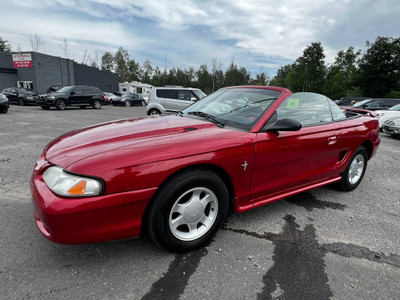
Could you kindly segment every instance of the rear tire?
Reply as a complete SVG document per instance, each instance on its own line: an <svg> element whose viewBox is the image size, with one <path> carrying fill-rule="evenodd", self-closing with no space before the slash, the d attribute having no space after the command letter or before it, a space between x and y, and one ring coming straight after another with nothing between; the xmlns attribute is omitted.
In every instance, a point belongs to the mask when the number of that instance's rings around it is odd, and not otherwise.
<svg viewBox="0 0 400 300"><path fill-rule="evenodd" d="M101 107L101 102L98 100L94 100L92 104L92 107L95 109L100 109Z"/></svg>
<svg viewBox="0 0 400 300"><path fill-rule="evenodd" d="M156 195L148 206L144 219L144 228L152 241L159 246L167 250L175 252L184 252L196 249L210 242L213 236L227 216L229 205L229 198L227 189L221 178L211 171L203 169L197 169L183 172L171 178L157 191Z"/></svg>
<svg viewBox="0 0 400 300"><path fill-rule="evenodd" d="M8 111L8 107L4 107L6 108L0 108L0 113L7 113Z"/></svg>
<svg viewBox="0 0 400 300"><path fill-rule="evenodd" d="M367 167L368 155L366 150L364 146L359 146L352 157L345 171L341 174L342 178L336 185L337 188L344 191L350 191L355 189L360 183L365 173Z"/></svg>
<svg viewBox="0 0 400 300"><path fill-rule="evenodd" d="M126 107L130 107L131 105L130 101L126 100L124 103L125 108Z"/></svg>
<svg viewBox="0 0 400 300"><path fill-rule="evenodd" d="M18 100L20 106L24 106L25 104L24 100L21 98Z"/></svg>

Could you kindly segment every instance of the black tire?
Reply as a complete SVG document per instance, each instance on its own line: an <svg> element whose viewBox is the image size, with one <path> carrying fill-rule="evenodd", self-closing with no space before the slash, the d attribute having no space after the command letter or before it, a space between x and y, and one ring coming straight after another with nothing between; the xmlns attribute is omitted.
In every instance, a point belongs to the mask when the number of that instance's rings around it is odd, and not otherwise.
<svg viewBox="0 0 400 300"><path fill-rule="evenodd" d="M24 100L21 98L19 98L18 102L20 106L24 106L25 104Z"/></svg>
<svg viewBox="0 0 400 300"><path fill-rule="evenodd" d="M155 109L151 109L148 113L148 115L160 115L161 113L159 110Z"/></svg>
<svg viewBox="0 0 400 300"><path fill-rule="evenodd" d="M92 103L92 107L95 109L100 109L101 107L102 106L100 101L98 100L94 100Z"/></svg>
<svg viewBox="0 0 400 300"><path fill-rule="evenodd" d="M87 107L85 105L81 105L80 107L81 109L85 109Z"/></svg>
<svg viewBox="0 0 400 300"><path fill-rule="evenodd" d="M141 106L146 106L146 103L143 99L141 102Z"/></svg>
<svg viewBox="0 0 400 300"><path fill-rule="evenodd" d="M346 191L351 191L355 189L360 183L365 173L367 167L368 155L366 150L364 146L359 146L352 157L345 171L341 175L342 178L341 181L337 182L336 187L341 190Z"/></svg>
<svg viewBox="0 0 400 300"><path fill-rule="evenodd" d="M131 102L127 100L125 101L124 102L124 106L126 107L130 107L131 106Z"/></svg>
<svg viewBox="0 0 400 300"><path fill-rule="evenodd" d="M0 108L0 113L7 113L8 111L8 107L4 107L6 108Z"/></svg>
<svg viewBox="0 0 400 300"><path fill-rule="evenodd" d="M51 108L47 106L41 106L41 108L45 110L49 110Z"/></svg>
<svg viewBox="0 0 400 300"><path fill-rule="evenodd" d="M55 108L58 110L65 110L66 106L66 102L63 100L57 100L55 104Z"/></svg>
<svg viewBox="0 0 400 300"><path fill-rule="evenodd" d="M160 247L173 252L184 252L196 249L208 243L219 228L227 216L229 205L229 198L227 189L221 178L211 171L203 169L195 169L186 171L174 176L170 179L159 189L149 205L144 216L144 229L151 240Z"/></svg>

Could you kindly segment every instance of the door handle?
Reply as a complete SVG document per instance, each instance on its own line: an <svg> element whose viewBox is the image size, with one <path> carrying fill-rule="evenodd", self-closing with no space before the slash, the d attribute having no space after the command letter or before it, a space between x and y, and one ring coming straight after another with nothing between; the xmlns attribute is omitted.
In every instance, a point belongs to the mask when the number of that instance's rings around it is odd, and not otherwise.
<svg viewBox="0 0 400 300"><path fill-rule="evenodd" d="M336 143L338 139L336 136L331 136L329 137L328 138L328 145L332 145Z"/></svg>

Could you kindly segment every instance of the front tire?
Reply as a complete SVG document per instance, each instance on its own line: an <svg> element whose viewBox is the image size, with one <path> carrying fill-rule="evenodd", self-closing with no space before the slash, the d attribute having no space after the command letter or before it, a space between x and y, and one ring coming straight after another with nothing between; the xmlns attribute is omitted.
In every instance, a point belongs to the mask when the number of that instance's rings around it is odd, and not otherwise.
<svg viewBox="0 0 400 300"><path fill-rule="evenodd" d="M151 109L148 113L148 115L151 115L156 116L161 114L161 112L159 110L155 109Z"/></svg>
<svg viewBox="0 0 400 300"><path fill-rule="evenodd" d="M126 107L130 107L131 106L131 102L127 100L124 102L124 106Z"/></svg>
<svg viewBox="0 0 400 300"><path fill-rule="evenodd" d="M66 102L63 100L57 100L57 102L55 104L55 108L58 110L65 110L66 106Z"/></svg>
<svg viewBox="0 0 400 300"><path fill-rule="evenodd" d="M208 243L226 217L229 206L229 198L227 189L221 178L217 175L209 170L198 169L183 172L173 177L165 184L160 188L155 197L150 204L145 215L145 230L152 241L159 246L167 250L175 252L184 252L196 249Z"/></svg>
<svg viewBox="0 0 400 300"><path fill-rule="evenodd" d="M345 171L341 174L342 178L337 184L337 187L341 190L346 191L350 191L355 189L360 183L365 173L367 167L368 155L365 147L361 146L357 148L357 149L351 159Z"/></svg>
<svg viewBox="0 0 400 300"><path fill-rule="evenodd" d="M24 100L21 98L19 98L19 104L20 106L24 106L25 104Z"/></svg>
<svg viewBox="0 0 400 300"><path fill-rule="evenodd" d="M51 108L48 106L41 106L41 108L45 110L49 110Z"/></svg>

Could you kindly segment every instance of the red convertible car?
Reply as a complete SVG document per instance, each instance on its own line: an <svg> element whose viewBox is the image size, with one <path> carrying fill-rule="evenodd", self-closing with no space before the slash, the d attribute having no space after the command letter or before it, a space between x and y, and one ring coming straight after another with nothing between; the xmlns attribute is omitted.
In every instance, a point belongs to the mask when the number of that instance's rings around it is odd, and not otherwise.
<svg viewBox="0 0 400 300"><path fill-rule="evenodd" d="M158 245L168 250L180 252L194 249L208 243L226 217L229 209L241 212L320 186L333 183L342 190L351 191L359 185L366 170L368 160L374 156L380 143L378 121L371 112L360 109L341 109L327 97L313 93L292 93L287 89L272 87L242 86L222 89L195 103L177 115L164 115L122 120L96 125L67 133L48 144L34 169L31 184L36 224L43 235L54 242L71 244L123 239L146 234Z"/></svg>

